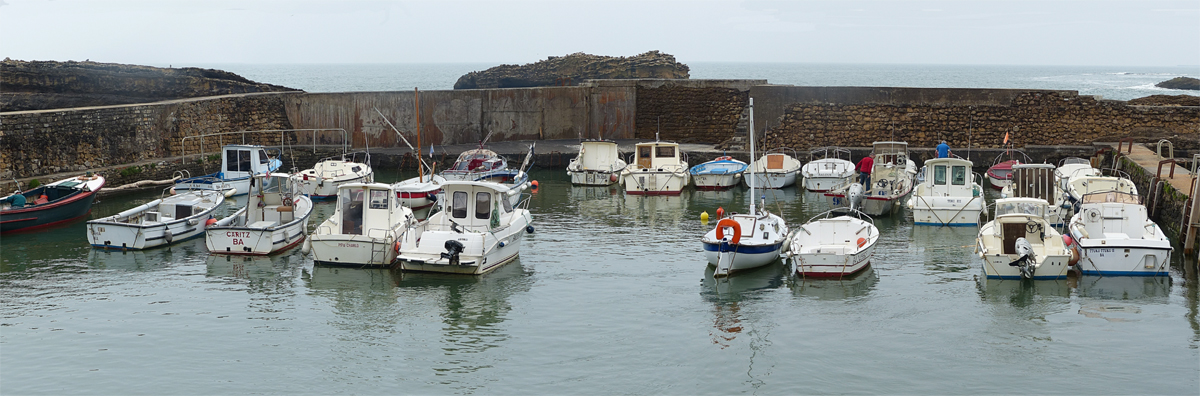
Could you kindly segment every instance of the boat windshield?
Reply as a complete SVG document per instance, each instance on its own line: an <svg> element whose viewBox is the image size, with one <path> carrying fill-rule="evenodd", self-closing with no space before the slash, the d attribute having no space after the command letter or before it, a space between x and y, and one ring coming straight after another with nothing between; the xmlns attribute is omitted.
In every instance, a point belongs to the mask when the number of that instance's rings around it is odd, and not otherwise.
<svg viewBox="0 0 1200 396"><path fill-rule="evenodd" d="M1037 202L1020 201L1022 202L1002 202L996 204L996 216L1000 216L1008 214L1024 214L1039 217L1044 217L1045 204L1035 203Z"/></svg>
<svg viewBox="0 0 1200 396"><path fill-rule="evenodd" d="M1084 195L1081 200L1083 204L1094 203L1115 203L1140 204L1138 196L1127 192L1109 191L1107 192L1103 192L1088 194Z"/></svg>

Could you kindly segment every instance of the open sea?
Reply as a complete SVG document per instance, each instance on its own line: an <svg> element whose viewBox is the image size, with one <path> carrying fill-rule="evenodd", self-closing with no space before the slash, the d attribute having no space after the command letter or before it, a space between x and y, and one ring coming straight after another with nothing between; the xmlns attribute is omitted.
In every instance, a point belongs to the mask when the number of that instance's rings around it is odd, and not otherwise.
<svg viewBox="0 0 1200 396"><path fill-rule="evenodd" d="M454 276L318 267L296 248L267 258L211 256L200 238L144 252L96 251L87 244L82 221L41 232L0 236L0 395L421 394L662 394L666 395L907 394L1200 395L1200 296L1194 260L1175 248L1170 277L1080 277L1043 281L985 280L974 250L977 228L914 226L907 210L875 221L882 235L869 271L841 281L799 278L784 261L726 279L713 279L699 240L713 226L700 223L701 212L746 211L748 190L686 191L679 197L626 196L618 187L574 187L563 170L533 170L541 189L530 196L535 232L523 238L519 259L485 276ZM1152 83L1197 72L1178 69L738 64L695 64L692 78L762 78L781 84L1071 89L1116 100L1176 92L1153 88ZM231 71L251 79L318 92L450 89L457 76L489 65L205 65ZM821 196L791 187L765 192L767 207L795 227L826 208ZM88 217L105 217L159 197L152 191L104 198ZM317 203L309 230L333 212L333 203ZM377 182L393 182L411 176L392 169L377 169Z"/></svg>
<svg viewBox="0 0 1200 396"><path fill-rule="evenodd" d="M1077 91L1082 95L1098 95L1106 99L1127 100L1153 95L1200 95L1198 91L1174 90L1154 87L1157 83L1181 76L1200 78L1200 66L1157 67L1049 66L1005 66L778 63L689 63L691 79L766 79L769 83L803 86L867 86L890 87L1048 89ZM213 64L186 65L230 71L254 81L279 85L314 92L378 91L450 90L459 77L469 72L486 70L496 64L451 63L447 64Z"/></svg>

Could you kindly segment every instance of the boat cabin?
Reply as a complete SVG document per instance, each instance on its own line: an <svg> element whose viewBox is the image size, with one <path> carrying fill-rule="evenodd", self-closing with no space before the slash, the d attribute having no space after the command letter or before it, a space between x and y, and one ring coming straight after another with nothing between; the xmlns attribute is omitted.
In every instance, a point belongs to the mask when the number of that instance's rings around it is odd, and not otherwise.
<svg viewBox="0 0 1200 396"><path fill-rule="evenodd" d="M637 167L641 169L647 169L660 168L666 166L679 166L682 161L679 155L681 155L678 144L667 142L656 142L639 143L636 145Z"/></svg>
<svg viewBox="0 0 1200 396"><path fill-rule="evenodd" d="M875 142L873 145L873 153L875 170L891 165L897 167L903 168L907 166L908 156L907 142L902 142L887 141L883 142Z"/></svg>
<svg viewBox="0 0 1200 396"><path fill-rule="evenodd" d="M925 183L926 190L923 195L932 196L952 196L956 197L971 196L976 194L972 185L971 170L972 165L970 161L958 158L938 158L925 161L926 178Z"/></svg>
<svg viewBox="0 0 1200 396"><path fill-rule="evenodd" d="M491 231L508 222L500 219L511 215L514 209L513 200L509 199L512 195L520 193L521 187L509 189L494 183L480 182L451 182L443 185L442 210L446 219L450 220L455 224L468 230L478 232Z"/></svg>
<svg viewBox="0 0 1200 396"><path fill-rule="evenodd" d="M1147 209L1140 201L1139 196L1128 192L1109 191L1086 194L1081 199L1080 220L1083 224L1084 234L1098 238L1115 238L1122 234L1125 238L1132 239L1142 238L1147 228Z"/></svg>
<svg viewBox="0 0 1200 396"><path fill-rule="evenodd" d="M612 171L612 165L620 159L619 155L618 146L615 142L606 140L589 140L581 142L578 158L580 162L580 170L593 170Z"/></svg>
<svg viewBox="0 0 1200 396"><path fill-rule="evenodd" d="M338 206L335 214L341 227L340 234L351 235L363 235L379 238L383 238L394 228L396 224L405 220L394 217L406 215L405 211L400 210L401 203L391 185L379 183L353 183L339 186L338 193Z"/></svg>
<svg viewBox="0 0 1200 396"><path fill-rule="evenodd" d="M222 150L222 164L220 178L228 180L248 177L254 174L268 173L277 169L280 165L280 161L269 157L266 150L262 146L250 145L226 145Z"/></svg>

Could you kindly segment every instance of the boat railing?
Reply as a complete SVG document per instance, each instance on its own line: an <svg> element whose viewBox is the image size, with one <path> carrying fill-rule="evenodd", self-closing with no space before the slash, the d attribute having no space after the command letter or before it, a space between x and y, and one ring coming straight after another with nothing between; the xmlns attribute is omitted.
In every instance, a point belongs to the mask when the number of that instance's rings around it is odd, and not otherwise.
<svg viewBox="0 0 1200 396"><path fill-rule="evenodd" d="M875 223L873 217L863 212L856 209L845 207L840 208L835 208L827 210L816 215L809 219L805 224L813 222L819 218L823 219L832 218L836 216L844 216L849 215L870 222L873 226Z"/></svg>
<svg viewBox="0 0 1200 396"><path fill-rule="evenodd" d="M1133 180L1131 176L1127 172L1117 169L1106 169L1101 172L1105 174L1105 176L1116 177L1125 179L1129 180Z"/></svg>
<svg viewBox="0 0 1200 396"><path fill-rule="evenodd" d="M1082 158L1076 157L1068 157L1059 161L1058 167L1060 168L1066 165L1077 164L1084 164L1091 165L1090 161Z"/></svg>
<svg viewBox="0 0 1200 396"><path fill-rule="evenodd" d="M992 166L997 165L1008 160L1015 160L1022 161L1016 157L1012 153L1017 153L1024 157L1024 161L1021 163L1033 163L1032 158L1022 151L1014 150L1010 148L1010 149L997 155L993 161Z"/></svg>

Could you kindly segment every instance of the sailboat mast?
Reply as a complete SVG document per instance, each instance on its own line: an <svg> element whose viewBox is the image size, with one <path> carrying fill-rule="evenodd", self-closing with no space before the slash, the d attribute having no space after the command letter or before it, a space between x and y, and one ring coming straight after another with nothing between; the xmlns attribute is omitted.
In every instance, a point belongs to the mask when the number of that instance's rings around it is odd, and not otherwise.
<svg viewBox="0 0 1200 396"><path fill-rule="evenodd" d="M748 125L751 145L750 158L753 164L756 161L755 152L754 117L753 104L753 98L749 98L749 121ZM749 181L750 191L750 211L751 215L757 216L755 201L755 167L751 166L751 173Z"/></svg>
<svg viewBox="0 0 1200 396"><path fill-rule="evenodd" d="M416 147L418 163L419 182L424 182L424 176L421 158L422 158L421 143L421 128L419 106L419 93L418 88L414 87L414 103L415 111L417 143Z"/></svg>

